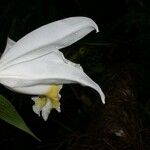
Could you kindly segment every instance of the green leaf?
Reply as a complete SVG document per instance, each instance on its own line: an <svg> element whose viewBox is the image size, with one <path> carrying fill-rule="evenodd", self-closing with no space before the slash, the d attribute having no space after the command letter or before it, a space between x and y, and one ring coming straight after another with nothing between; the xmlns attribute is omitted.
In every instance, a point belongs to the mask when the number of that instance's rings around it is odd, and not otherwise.
<svg viewBox="0 0 150 150"><path fill-rule="evenodd" d="M24 121L14 107L6 98L1 95L0 96L0 119L1 119L10 124L20 129L29 134L39 141L41 140L33 134L33 133L28 127Z"/></svg>

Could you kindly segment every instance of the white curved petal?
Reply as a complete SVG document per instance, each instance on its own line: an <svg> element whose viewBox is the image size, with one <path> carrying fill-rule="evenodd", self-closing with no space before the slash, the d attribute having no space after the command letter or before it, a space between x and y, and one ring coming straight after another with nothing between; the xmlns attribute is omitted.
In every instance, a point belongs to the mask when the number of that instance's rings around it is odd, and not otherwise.
<svg viewBox="0 0 150 150"><path fill-rule="evenodd" d="M58 55L59 53L59 51L57 50L51 50L51 51L47 48L43 48L45 49L40 49L36 51L33 51L25 55L24 56L12 61L13 62L8 63L4 65L3 63L0 63L0 71L1 71L8 68L9 67L14 66L12 65L16 65L20 63L28 62L32 60L37 59L39 58L47 55L50 54L49 57L50 60L53 61L58 61L56 60L62 61L64 61L59 58L60 57L62 56ZM43 51L43 54L41 54L41 51Z"/></svg>
<svg viewBox="0 0 150 150"><path fill-rule="evenodd" d="M35 86L21 87L13 88L13 90L19 92L20 93L34 95L42 95L46 93L50 87L50 85L33 85Z"/></svg>
<svg viewBox="0 0 150 150"><path fill-rule="evenodd" d="M69 61L64 61L62 57L62 53L59 54L57 51L57 55L60 55L59 59L55 61L50 59L52 53L49 54L45 56L26 62L11 66L4 70L0 72L0 82L5 85L15 90L17 88L27 87L41 85L60 84L75 83L79 83L83 85L88 86L96 90L100 95L103 103L105 98L103 93L100 87L91 79L85 74L81 68L75 66L70 63L66 63Z"/></svg>
<svg viewBox="0 0 150 150"><path fill-rule="evenodd" d="M27 55L31 58L29 59L32 59L32 55L28 55L29 54L35 51L38 51L38 53L37 57L39 57L44 54L45 54L45 47L47 51L48 48L50 53L51 50L60 49L66 47L74 43L82 38L93 30L96 29L98 32L98 28L94 21L89 18L83 17L73 17L69 18L57 21L54 22L43 26L31 32L16 42L9 52L4 54L1 60L0 67L5 65L6 64L10 63L15 60L17 64L17 59L23 58L23 57ZM39 49L43 49L41 50L39 51Z"/></svg>

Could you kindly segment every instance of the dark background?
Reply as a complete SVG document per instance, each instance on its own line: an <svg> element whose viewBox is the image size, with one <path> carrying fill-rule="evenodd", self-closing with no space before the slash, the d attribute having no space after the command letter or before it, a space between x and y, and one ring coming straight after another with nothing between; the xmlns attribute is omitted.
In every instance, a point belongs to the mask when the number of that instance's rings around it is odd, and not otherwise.
<svg viewBox="0 0 150 150"><path fill-rule="evenodd" d="M148 0L69 0L33 0L27 1L12 0L10 1L0 1L0 53L4 51L6 40L8 36L15 40L19 39L31 31L45 24L61 19L73 16L86 16L91 18L98 24L100 31L98 34L92 33L82 40L71 46L62 50L67 58L82 65L85 71L91 77L102 87L106 95L106 104L102 105L96 92L91 89L83 87L79 85L65 85L62 91L61 105L62 113L60 114L53 110L47 122L45 122L32 111L32 107L33 103L30 99L31 96L14 93L6 89L2 85L0 88L1 94L8 98L16 108L28 125L36 135L42 139L41 143L37 141L25 133L0 120L0 149L28 149L73 150L135 150L149 150L150 130L149 131L150 119L150 60L150 1ZM119 137L117 133L121 134Z"/></svg>

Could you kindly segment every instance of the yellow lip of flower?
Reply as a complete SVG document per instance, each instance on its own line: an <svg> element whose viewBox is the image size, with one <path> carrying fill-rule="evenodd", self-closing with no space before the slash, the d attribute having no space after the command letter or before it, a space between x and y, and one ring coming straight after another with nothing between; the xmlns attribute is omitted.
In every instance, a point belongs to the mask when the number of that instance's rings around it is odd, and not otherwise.
<svg viewBox="0 0 150 150"><path fill-rule="evenodd" d="M59 103L60 97L61 97L59 93L62 87L62 85L51 85L49 88L48 92L44 95L46 96L41 96L33 98L32 98L35 103L33 106L33 111L40 116L40 113L42 113L42 116L45 121L47 120L50 113L52 109L56 109L59 113L61 111L60 108L60 101Z"/></svg>
<svg viewBox="0 0 150 150"><path fill-rule="evenodd" d="M62 85L54 85L50 87L48 91L45 95L51 100L53 108L55 108L59 113L60 111L60 102L59 101L61 97L59 93L62 87Z"/></svg>
<svg viewBox="0 0 150 150"><path fill-rule="evenodd" d="M39 96L37 100L35 101L35 105L41 108L42 108L46 105L47 101L47 98L44 96Z"/></svg>

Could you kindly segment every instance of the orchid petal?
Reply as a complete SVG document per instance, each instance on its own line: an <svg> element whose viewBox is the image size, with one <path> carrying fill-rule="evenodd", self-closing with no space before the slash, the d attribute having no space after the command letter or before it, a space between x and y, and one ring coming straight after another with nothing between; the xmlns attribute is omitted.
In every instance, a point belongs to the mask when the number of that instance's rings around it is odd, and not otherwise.
<svg viewBox="0 0 150 150"><path fill-rule="evenodd" d="M50 100L48 100L46 104L42 109L42 116L45 122L46 121L47 121L49 115L52 109L53 109L52 104Z"/></svg>
<svg viewBox="0 0 150 150"><path fill-rule="evenodd" d="M34 95L42 95L46 93L50 87L50 85L33 85L35 86L22 87L10 89L16 91L20 93Z"/></svg>
<svg viewBox="0 0 150 150"><path fill-rule="evenodd" d="M45 105L47 104L47 97L43 96L38 96L30 98L33 100L35 104L32 106L34 112L39 116L40 116L40 113Z"/></svg>
<svg viewBox="0 0 150 150"><path fill-rule="evenodd" d="M13 63L13 64L20 63L20 57L22 61L28 61L33 58L31 57L33 56L35 58L35 55L31 55L33 54L32 53L36 54L36 50L38 54L36 56L37 57L39 57L48 53L47 50L48 48L49 52L54 50L63 48L68 46L76 42L95 29L98 33L98 28L94 21L89 18L85 17L73 17L69 18L57 21L54 22L41 27L31 32L25 36L15 43L9 52L10 53L5 53L2 58L0 67L3 66ZM22 57L26 57L25 59Z"/></svg>
<svg viewBox="0 0 150 150"><path fill-rule="evenodd" d="M32 108L35 114L36 113L40 118L40 113L42 110L43 109L38 106L33 105Z"/></svg>
<svg viewBox="0 0 150 150"><path fill-rule="evenodd" d="M72 65L72 63L66 63L71 61L66 60L65 62L64 57L63 57L61 52L57 51L52 53L57 53L57 60L51 59L53 55L51 53L37 59L22 63L9 67L1 72L0 78L0 82L6 86L13 89L14 90L19 91L21 87L22 88L35 86L39 85L43 85L58 84L58 85L62 84L75 83L79 83L85 86L88 86L96 90L100 95L103 103L105 103L104 98L105 100L105 97L100 87L91 79L85 74L82 68L75 66L77 65ZM31 94L34 94L34 91L30 91Z"/></svg>

